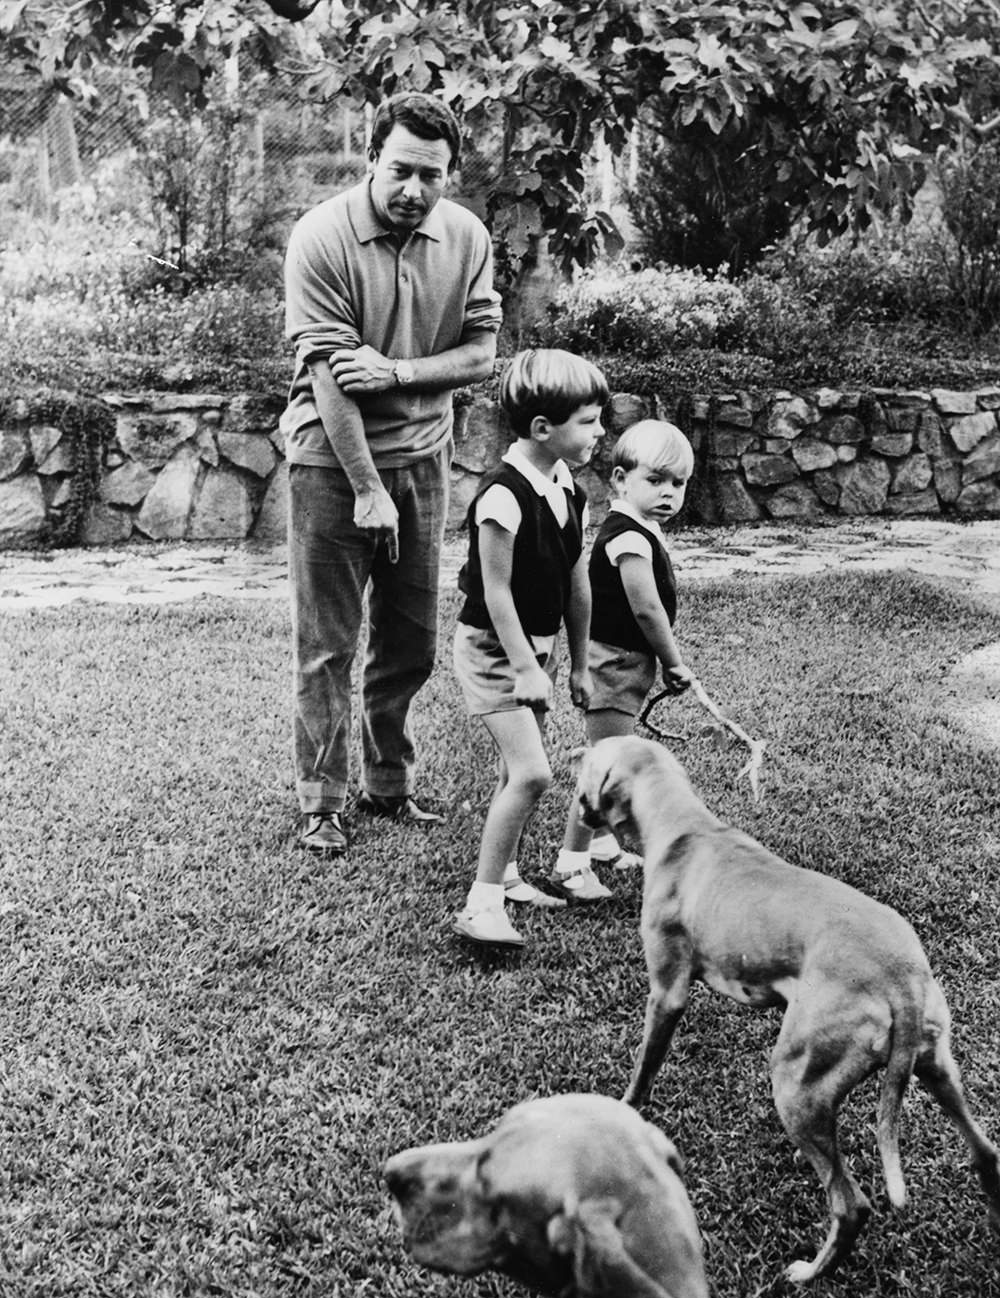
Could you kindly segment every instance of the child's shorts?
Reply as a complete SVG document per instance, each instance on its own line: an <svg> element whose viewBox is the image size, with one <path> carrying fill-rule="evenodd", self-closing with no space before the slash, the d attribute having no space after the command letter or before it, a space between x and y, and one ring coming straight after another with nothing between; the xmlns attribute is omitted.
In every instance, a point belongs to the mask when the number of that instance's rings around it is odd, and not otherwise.
<svg viewBox="0 0 1000 1298"><path fill-rule="evenodd" d="M656 678L656 657L644 651L631 650L597 641L591 640L588 652L588 662L594 687L587 711L613 710L637 717Z"/></svg>
<svg viewBox="0 0 1000 1298"><path fill-rule="evenodd" d="M453 648L453 664L470 714L475 716L504 711L512 711L525 706L514 699L515 674L504 649L494 631L457 623ZM554 684L557 672L557 636L532 636L537 659Z"/></svg>

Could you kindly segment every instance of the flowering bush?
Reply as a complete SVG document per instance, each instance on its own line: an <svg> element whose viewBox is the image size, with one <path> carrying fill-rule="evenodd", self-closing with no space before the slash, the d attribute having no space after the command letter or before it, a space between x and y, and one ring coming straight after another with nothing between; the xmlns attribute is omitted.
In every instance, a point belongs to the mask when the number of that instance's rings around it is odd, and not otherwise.
<svg viewBox="0 0 1000 1298"><path fill-rule="evenodd" d="M549 310L549 318L538 330L539 344L593 352L627 353L651 357L666 348L709 347L738 331L745 306L740 288L724 278L709 278L696 271L665 268L624 271L616 267L601 267L580 273L573 282L561 290Z"/></svg>

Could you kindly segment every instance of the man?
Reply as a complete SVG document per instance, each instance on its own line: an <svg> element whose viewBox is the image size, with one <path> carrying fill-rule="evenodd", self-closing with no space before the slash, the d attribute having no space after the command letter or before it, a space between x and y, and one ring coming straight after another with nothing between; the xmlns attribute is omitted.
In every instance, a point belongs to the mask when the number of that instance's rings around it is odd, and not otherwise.
<svg viewBox="0 0 1000 1298"><path fill-rule="evenodd" d="M306 824L300 842L319 853L340 854L348 846L342 816L347 793L351 670L360 637L365 586L369 581L368 640L361 690L362 810L417 824L439 820L413 798L414 749L409 724L410 702L433 668L436 650L439 561L446 514L452 423L451 390L491 375L502 311L492 281L492 250L488 231L471 212L441 196L460 155L461 136L456 118L442 102L426 94L400 94L381 104L373 123L366 180L305 213L292 232L285 263L286 332L296 345L295 373L283 424L289 468L289 553L292 596L295 711L294 735L297 793Z"/></svg>

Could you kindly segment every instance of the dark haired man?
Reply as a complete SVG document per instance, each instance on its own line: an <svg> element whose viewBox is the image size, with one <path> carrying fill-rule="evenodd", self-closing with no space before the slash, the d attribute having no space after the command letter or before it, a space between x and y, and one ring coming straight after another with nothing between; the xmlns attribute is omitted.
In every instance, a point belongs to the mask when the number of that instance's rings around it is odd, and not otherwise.
<svg viewBox="0 0 1000 1298"><path fill-rule="evenodd" d="M305 823L301 843L316 851L338 855L348 845L342 819L348 786L352 667L361 633L364 591L369 581L368 640L361 686L362 810L413 823L439 821L413 798L414 749L409 724L410 703L433 669L436 650L439 562L446 512L452 424L451 390L491 375L502 311L492 280L492 251L488 231L471 212L441 196L460 155L461 133L452 111L430 94L400 94L381 104L372 125L369 174L363 182L308 211L292 231L285 262L286 333L296 346L295 373L282 423L289 467L289 558L292 598L296 788Z"/></svg>

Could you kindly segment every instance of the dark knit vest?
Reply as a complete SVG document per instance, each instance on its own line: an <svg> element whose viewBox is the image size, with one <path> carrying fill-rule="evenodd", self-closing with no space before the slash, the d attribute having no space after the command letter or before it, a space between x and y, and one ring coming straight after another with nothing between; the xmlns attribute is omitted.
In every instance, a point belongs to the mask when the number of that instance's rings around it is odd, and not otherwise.
<svg viewBox="0 0 1000 1298"><path fill-rule="evenodd" d="M674 624L677 608L676 584L670 559L659 537L632 517L616 510L611 510L600 528L591 553L589 570L593 604L590 635L591 639L623 648L651 653L651 647L631 609L618 570L607 557L607 544L615 538L629 531L636 531L646 536L651 543L653 571L657 589L670 623Z"/></svg>
<svg viewBox="0 0 1000 1298"><path fill-rule="evenodd" d="M466 597L458 615L459 622L483 629L493 629L484 594L475 516L477 504L488 488L499 483L513 492L521 512L521 522L514 539L511 584L513 600L523 629L527 635L552 635L559 630L569 597L572 571L582 552L582 519L587 496L578 485L565 489L568 507L566 524L560 527L549 504L517 469L502 461L482 482L468 510L466 524L469 534L469 555L459 574L458 585Z"/></svg>

